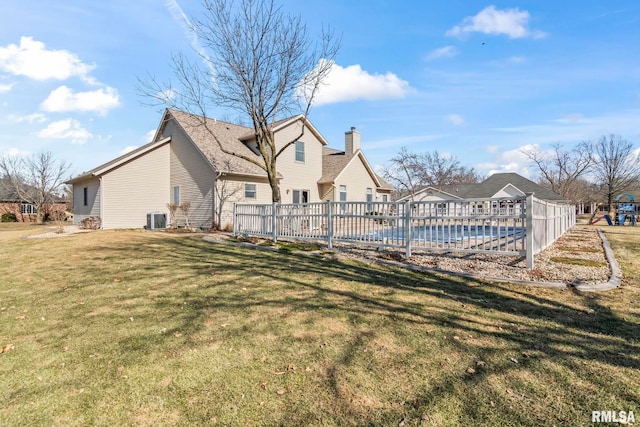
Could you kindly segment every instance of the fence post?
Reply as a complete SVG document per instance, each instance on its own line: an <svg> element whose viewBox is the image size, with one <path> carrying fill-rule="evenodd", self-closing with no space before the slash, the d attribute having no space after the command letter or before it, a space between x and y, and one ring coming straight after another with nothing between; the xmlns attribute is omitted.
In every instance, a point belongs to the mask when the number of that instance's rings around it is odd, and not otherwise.
<svg viewBox="0 0 640 427"><path fill-rule="evenodd" d="M277 240L278 233L277 230L277 203L273 202L275 203L272 203L272 239L275 243Z"/></svg>
<svg viewBox="0 0 640 427"><path fill-rule="evenodd" d="M525 206L526 214L526 229L525 233L526 243L526 267L530 270L534 268L534 247L533 228L533 193L526 193L526 202Z"/></svg>
<svg viewBox="0 0 640 427"><path fill-rule="evenodd" d="M405 204L405 214L404 223L405 221L404 227L405 231L404 235L405 239L405 255L407 258L411 257L411 238L412 232L411 227L412 223L411 212L411 206L412 202L408 200Z"/></svg>
<svg viewBox="0 0 640 427"><path fill-rule="evenodd" d="M333 220L332 203L334 202L328 201L327 202L327 210L326 208L327 216L327 240L328 248L330 249L332 248L333 234Z"/></svg>

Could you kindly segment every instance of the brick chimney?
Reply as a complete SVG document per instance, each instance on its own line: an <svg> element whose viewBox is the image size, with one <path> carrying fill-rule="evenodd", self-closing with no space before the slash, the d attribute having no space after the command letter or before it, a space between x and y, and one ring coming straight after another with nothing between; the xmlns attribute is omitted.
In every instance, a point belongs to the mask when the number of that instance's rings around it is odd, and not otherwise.
<svg viewBox="0 0 640 427"><path fill-rule="evenodd" d="M361 150L361 136L359 132L357 132L355 127L351 127L350 131L345 132L345 154L349 155L354 153L359 150Z"/></svg>

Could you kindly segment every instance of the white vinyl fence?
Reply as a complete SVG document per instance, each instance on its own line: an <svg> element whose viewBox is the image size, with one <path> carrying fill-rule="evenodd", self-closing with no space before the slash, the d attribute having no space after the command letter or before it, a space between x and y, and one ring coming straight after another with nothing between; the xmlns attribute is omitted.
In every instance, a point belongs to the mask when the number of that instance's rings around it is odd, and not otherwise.
<svg viewBox="0 0 640 427"><path fill-rule="evenodd" d="M537 199L532 195L520 198L466 199L412 202L328 202L297 204L234 204L234 235L246 234L267 237L275 241L279 238L314 240L326 241L330 248L334 242L341 242L404 249L406 256L411 256L413 251L456 251L526 256L527 268L533 269L533 257L551 244L575 224L575 209L573 205L548 203Z"/></svg>

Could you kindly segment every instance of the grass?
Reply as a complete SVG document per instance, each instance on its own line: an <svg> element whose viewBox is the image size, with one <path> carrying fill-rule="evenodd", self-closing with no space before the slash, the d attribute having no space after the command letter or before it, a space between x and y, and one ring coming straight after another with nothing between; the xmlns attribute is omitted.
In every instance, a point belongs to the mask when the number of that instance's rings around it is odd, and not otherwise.
<svg viewBox="0 0 640 427"><path fill-rule="evenodd" d="M640 384L640 310L638 285L640 237L634 228L605 229L627 278L622 288L601 294L581 294L565 291L493 284L336 259L332 254L318 256L209 243L197 236L138 231L106 231L49 239L21 239L34 229L7 229L0 223L0 243L4 249L0 263L0 345L13 344L14 348L0 355L0 425L400 425L591 425L591 410L632 410L639 418Z"/></svg>
<svg viewBox="0 0 640 427"><path fill-rule="evenodd" d="M572 257L551 257L551 261L558 263L571 265L575 265L591 267L604 267L608 265L602 262Z"/></svg>
<svg viewBox="0 0 640 427"><path fill-rule="evenodd" d="M562 251L563 251L579 253L596 253L601 252L602 248L591 248L575 247L563 246L559 246L556 248Z"/></svg>

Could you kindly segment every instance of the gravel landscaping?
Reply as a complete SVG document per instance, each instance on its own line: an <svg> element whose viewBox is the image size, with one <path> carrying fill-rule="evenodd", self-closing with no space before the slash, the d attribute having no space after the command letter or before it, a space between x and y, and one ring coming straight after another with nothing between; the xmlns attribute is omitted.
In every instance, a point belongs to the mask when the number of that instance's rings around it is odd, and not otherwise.
<svg viewBox="0 0 640 427"><path fill-rule="evenodd" d="M577 225L540 254L535 255L534 270L527 270L524 257L486 254L473 254L457 252L429 253L418 253L406 260L402 251L395 250L381 251L374 247L358 247L338 244L334 245L333 256L347 258L356 258L368 261L388 261L411 267L478 276L484 279L489 280L537 282L543 284L561 283L569 285L594 284L605 282L609 279L611 272L605 256L603 245L595 227L582 225ZM230 238L228 234L215 233L207 235L207 241L225 241Z"/></svg>

